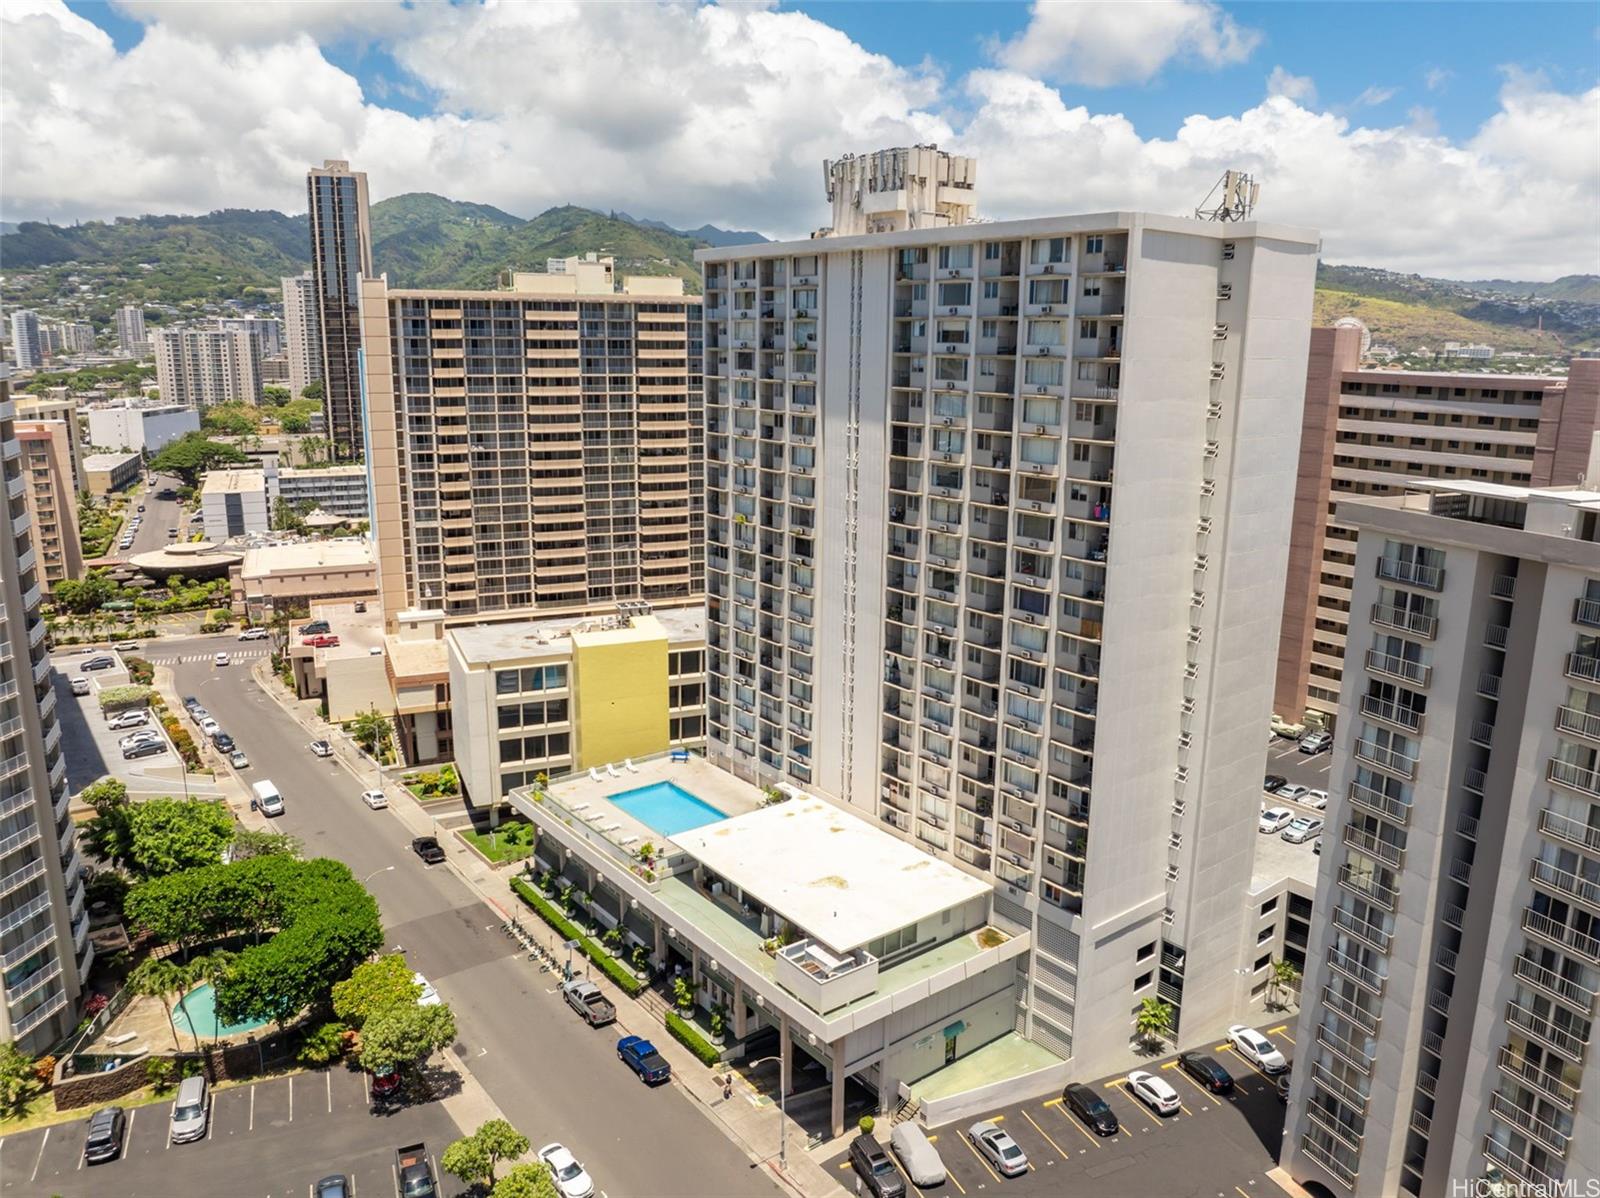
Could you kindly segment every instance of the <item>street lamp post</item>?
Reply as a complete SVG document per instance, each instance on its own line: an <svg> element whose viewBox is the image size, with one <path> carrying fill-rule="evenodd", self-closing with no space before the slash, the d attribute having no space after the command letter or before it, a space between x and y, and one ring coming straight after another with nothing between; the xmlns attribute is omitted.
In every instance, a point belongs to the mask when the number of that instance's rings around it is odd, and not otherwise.
<svg viewBox="0 0 1600 1198"><path fill-rule="evenodd" d="M392 864L373 871L362 880L363 887L373 878L382 873L393 871L397 867Z"/></svg>
<svg viewBox="0 0 1600 1198"><path fill-rule="evenodd" d="M779 1162L780 1170L786 1172L786 1135L787 1127L786 1104L786 1091L782 1070L782 1056L770 1056L748 1063L748 1068L753 1069L772 1061L777 1061L780 1066L779 1083L778 1087L780 1095L780 1145Z"/></svg>

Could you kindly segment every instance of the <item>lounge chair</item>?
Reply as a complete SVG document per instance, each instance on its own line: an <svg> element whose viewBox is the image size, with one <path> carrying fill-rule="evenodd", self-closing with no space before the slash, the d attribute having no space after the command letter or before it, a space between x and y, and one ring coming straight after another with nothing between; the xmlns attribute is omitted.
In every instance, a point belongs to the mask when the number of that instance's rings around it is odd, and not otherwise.
<svg viewBox="0 0 1600 1198"><path fill-rule="evenodd" d="M617 768L614 763L607 763L606 768L607 774L612 778L618 778L622 777L622 773Z"/></svg>
<svg viewBox="0 0 1600 1198"><path fill-rule="evenodd" d="M597 767L590 767L588 772L591 780L598 783L604 781Z"/></svg>
<svg viewBox="0 0 1600 1198"><path fill-rule="evenodd" d="M630 846L638 842L640 838L635 835L631 835L620 840L619 844L624 847Z"/></svg>
<svg viewBox="0 0 1600 1198"><path fill-rule="evenodd" d="M625 759L624 765L627 771L631 773L640 773L639 768L632 763L631 759Z"/></svg>
<svg viewBox="0 0 1600 1198"><path fill-rule="evenodd" d="M576 813L588 811L592 805L586 801L581 803L573 804L570 809Z"/></svg>
<svg viewBox="0 0 1600 1198"><path fill-rule="evenodd" d="M600 828L602 832L609 834L615 833L621 829L623 825L618 822L613 822Z"/></svg>
<svg viewBox="0 0 1600 1198"><path fill-rule="evenodd" d="M689 759L689 751L682 749L674 749L671 753L671 761L674 763L687 763Z"/></svg>
<svg viewBox="0 0 1600 1198"><path fill-rule="evenodd" d="M588 812L584 817L586 821L596 825L598 827L600 821L606 819L606 813L602 811Z"/></svg>

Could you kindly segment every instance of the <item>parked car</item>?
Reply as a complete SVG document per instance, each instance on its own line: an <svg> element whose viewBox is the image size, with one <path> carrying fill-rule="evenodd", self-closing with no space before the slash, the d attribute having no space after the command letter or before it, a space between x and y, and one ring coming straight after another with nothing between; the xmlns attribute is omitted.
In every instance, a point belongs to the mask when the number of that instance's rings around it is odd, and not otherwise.
<svg viewBox="0 0 1600 1198"><path fill-rule="evenodd" d="M91 692L91 683L87 678L77 677L72 679L70 685L71 693L76 696L88 696Z"/></svg>
<svg viewBox="0 0 1600 1198"><path fill-rule="evenodd" d="M1312 732L1301 738L1298 747L1300 752L1310 755L1319 753L1331 748L1333 743L1333 738L1331 734L1325 731L1318 730Z"/></svg>
<svg viewBox="0 0 1600 1198"><path fill-rule="evenodd" d="M1287 783L1287 778L1281 775L1273 774L1268 774L1264 776L1263 789L1266 793L1275 793L1277 789Z"/></svg>
<svg viewBox="0 0 1600 1198"><path fill-rule="evenodd" d="M436 990L421 972L414 972L412 977L413 983L420 987L421 992L416 1000L416 1006L425 1006L440 1005L441 1000Z"/></svg>
<svg viewBox="0 0 1600 1198"><path fill-rule="evenodd" d="M327 633L332 630L328 620L315 620L299 628L299 635L308 635L322 633Z"/></svg>
<svg viewBox="0 0 1600 1198"><path fill-rule="evenodd" d="M973 1124L966 1134L976 1150L1003 1176L1017 1176L1027 1172L1029 1167L1025 1153L1012 1137L994 1122L984 1121Z"/></svg>
<svg viewBox="0 0 1600 1198"><path fill-rule="evenodd" d="M1115 1135L1119 1130L1119 1124L1115 1114L1103 1097L1090 1087L1080 1083L1074 1083L1067 1086L1063 1092L1063 1104L1074 1114L1101 1136Z"/></svg>
<svg viewBox="0 0 1600 1198"><path fill-rule="evenodd" d="M339 636L323 633L303 638L302 645L316 648L337 647L340 643Z"/></svg>
<svg viewBox="0 0 1600 1198"><path fill-rule="evenodd" d="M1276 736L1293 739L1298 739L1306 733L1306 726L1302 723L1294 722L1274 715L1271 719L1270 724L1271 730Z"/></svg>
<svg viewBox="0 0 1600 1198"><path fill-rule="evenodd" d="M80 665L80 669L86 671L95 671L114 668L117 663L114 657L102 655L89 658Z"/></svg>
<svg viewBox="0 0 1600 1198"><path fill-rule="evenodd" d="M179 1084L177 1096L172 1109L169 1132L170 1142L175 1144L200 1140L206 1133L209 1114L209 1088L205 1077L196 1075L186 1078Z"/></svg>
<svg viewBox="0 0 1600 1198"><path fill-rule="evenodd" d="M399 1184L400 1198L436 1198L437 1188L425 1143L417 1143L401 1147L396 1150L395 1175Z"/></svg>
<svg viewBox="0 0 1600 1198"><path fill-rule="evenodd" d="M220 724L215 718L208 716L199 722L200 730L208 737L212 737L222 730Z"/></svg>
<svg viewBox="0 0 1600 1198"><path fill-rule="evenodd" d="M225 754L230 754L236 749L236 744L230 734L220 730L212 736L212 742L217 750Z"/></svg>
<svg viewBox="0 0 1600 1198"><path fill-rule="evenodd" d="M398 1097L401 1087L401 1076L397 1066L389 1065L372 1070L370 1087L373 1101L380 1105Z"/></svg>
<svg viewBox="0 0 1600 1198"><path fill-rule="evenodd" d="M1223 1066L1210 1056L1199 1052L1181 1053L1178 1059L1179 1067L1203 1087L1212 1093L1225 1094L1231 1092L1234 1087L1233 1078Z"/></svg>
<svg viewBox="0 0 1600 1198"><path fill-rule="evenodd" d="M108 722L108 728L112 730L120 730L141 727L147 724L149 720L149 712L145 709L136 709L124 711L112 717Z"/></svg>
<svg viewBox="0 0 1600 1198"><path fill-rule="evenodd" d="M559 1193L565 1198L590 1198L596 1192L591 1178L569 1150L559 1143L553 1143L538 1149L538 1157L547 1167Z"/></svg>
<svg viewBox="0 0 1600 1198"><path fill-rule="evenodd" d="M1318 810L1325 810L1329 801L1329 794L1325 789L1311 788L1300 801L1303 805Z"/></svg>
<svg viewBox="0 0 1600 1198"><path fill-rule="evenodd" d="M196 696L184 696L181 701L182 705L186 711L191 711L201 706L200 702Z"/></svg>
<svg viewBox="0 0 1600 1198"><path fill-rule="evenodd" d="M430 836L412 839L412 851L427 864L436 864L443 863L446 859L446 855L436 838Z"/></svg>
<svg viewBox="0 0 1600 1198"><path fill-rule="evenodd" d="M922 1128L915 1123L907 1122L894 1127L890 1134L890 1148L906 1175L915 1186L926 1188L941 1186L946 1181L947 1172L940 1156Z"/></svg>
<svg viewBox="0 0 1600 1198"><path fill-rule="evenodd" d="M1302 844L1321 835L1324 824L1323 818L1302 816L1293 820L1281 834L1281 839L1292 844Z"/></svg>
<svg viewBox="0 0 1600 1198"><path fill-rule="evenodd" d="M252 641L268 639L270 633L268 629L264 627L256 627L243 630L238 636L238 641Z"/></svg>
<svg viewBox="0 0 1600 1198"><path fill-rule="evenodd" d="M308 747L315 757L326 758L332 756L332 748L328 741L324 740L317 740L310 743Z"/></svg>
<svg viewBox="0 0 1600 1198"><path fill-rule="evenodd" d="M84 1152L85 1163L93 1165L116 1159L121 1155L126 1127L125 1110L119 1106L109 1106L96 1111L89 1121L87 1126Z"/></svg>
<svg viewBox="0 0 1600 1198"><path fill-rule="evenodd" d="M215 654L214 663L215 666L228 666L230 663L230 655L226 652L219 652Z"/></svg>
<svg viewBox="0 0 1600 1198"><path fill-rule="evenodd" d="M1276 790L1276 797L1290 801L1301 802L1311 789L1301 784L1287 783Z"/></svg>
<svg viewBox="0 0 1600 1198"><path fill-rule="evenodd" d="M1281 1073L1288 1069L1288 1063L1282 1054L1267 1037L1245 1025L1234 1025L1229 1027L1227 1037L1234 1047L1243 1057L1269 1074Z"/></svg>
<svg viewBox="0 0 1600 1198"><path fill-rule="evenodd" d="M591 1026L598 1027L613 1022L616 1017L616 1008L603 994L597 985L587 980L575 979L562 984L560 988L564 1000Z"/></svg>
<svg viewBox="0 0 1600 1198"><path fill-rule="evenodd" d="M210 717L207 710L197 702L193 705L187 707L189 717L194 724L198 725L204 720Z"/></svg>
<svg viewBox="0 0 1600 1198"><path fill-rule="evenodd" d="M1269 807L1262 810L1259 818L1258 829L1260 833L1267 834L1276 833L1282 830L1295 818L1293 812L1286 808L1280 807Z"/></svg>
<svg viewBox="0 0 1600 1198"><path fill-rule="evenodd" d="M636 1035L623 1037L617 1044L618 1057L647 1084L658 1084L670 1080L670 1066L649 1041Z"/></svg>
<svg viewBox="0 0 1600 1198"><path fill-rule="evenodd" d="M228 759L231 766L235 769L244 769L249 767L250 762L245 752L239 749L234 749L229 755Z"/></svg>
<svg viewBox="0 0 1600 1198"><path fill-rule="evenodd" d="M132 760L161 754L167 752L167 746L164 741L154 740L129 747L123 750L122 755L125 760Z"/></svg>
<svg viewBox="0 0 1600 1198"><path fill-rule="evenodd" d="M314 1198L350 1198L351 1191L348 1177L341 1174L334 1174L319 1179L314 1185Z"/></svg>
<svg viewBox="0 0 1600 1198"><path fill-rule="evenodd" d="M387 804L386 794L381 790L369 790L362 791L361 797L363 802L371 809L376 810L386 808Z"/></svg>
<svg viewBox="0 0 1600 1198"><path fill-rule="evenodd" d="M1147 1071L1136 1070L1129 1073L1126 1079L1130 1090L1135 1096L1158 1114L1164 1116L1178 1113L1181 1108L1181 1100L1175 1089L1161 1078Z"/></svg>
<svg viewBox="0 0 1600 1198"><path fill-rule="evenodd" d="M119 748L126 749L141 744L162 741L162 734L154 729L145 729L123 737L119 739Z"/></svg>
<svg viewBox="0 0 1600 1198"><path fill-rule="evenodd" d="M851 1166L860 1178L867 1192L877 1198L904 1198L905 1186L900 1174L879 1141L872 1135L864 1133L852 1139L848 1155Z"/></svg>

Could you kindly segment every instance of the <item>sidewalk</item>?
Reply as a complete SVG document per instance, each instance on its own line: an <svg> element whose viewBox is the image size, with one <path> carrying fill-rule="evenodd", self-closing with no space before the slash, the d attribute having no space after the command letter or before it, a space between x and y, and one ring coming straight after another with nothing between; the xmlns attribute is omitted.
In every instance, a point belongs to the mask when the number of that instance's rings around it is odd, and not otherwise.
<svg viewBox="0 0 1600 1198"><path fill-rule="evenodd" d="M676 1084L780 1185L802 1198L828 1198L845 1193L819 1162L838 1150L838 1142L807 1152L805 1130L791 1119L787 1131L787 1174L778 1169L781 1115L777 1103L761 1095L731 1069L710 1070L668 1034L663 1020L640 1001L620 992L601 975L594 978L617 1007L617 1033L645 1035L671 1064ZM449 865L502 920L514 914L552 951L559 949L557 935L511 893L508 883L516 868L494 869L453 835L441 834L436 821L406 789L386 776L383 780L391 811L412 836L438 835ZM269 695L313 736L328 739L338 757L365 785L374 768L341 731L318 716L314 702L290 698L264 658L252 666L252 676ZM733 1096L724 1100L720 1078L733 1073Z"/></svg>

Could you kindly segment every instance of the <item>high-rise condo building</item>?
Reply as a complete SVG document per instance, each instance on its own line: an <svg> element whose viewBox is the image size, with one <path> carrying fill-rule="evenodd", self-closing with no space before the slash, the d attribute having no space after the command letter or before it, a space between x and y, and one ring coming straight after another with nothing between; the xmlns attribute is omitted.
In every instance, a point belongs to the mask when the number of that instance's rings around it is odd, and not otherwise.
<svg viewBox="0 0 1600 1198"><path fill-rule="evenodd" d="M312 272L308 271L299 275L282 279L284 320L289 376L289 389L292 396L299 397L307 386L322 379L322 357L316 285Z"/></svg>
<svg viewBox="0 0 1600 1198"><path fill-rule="evenodd" d="M420 609L440 612L449 623L511 613L542 614L614 610L619 602L696 602L704 589L703 442L699 298L684 296L678 278L630 278L613 291L605 264L576 262L563 274L515 274L500 291L389 290L385 277L362 282L372 503L384 612L392 627L398 613Z"/></svg>
<svg viewBox="0 0 1600 1198"><path fill-rule="evenodd" d="M58 582L83 578L84 562L79 536L74 454L75 424L59 420L27 421L19 419L15 425L15 434L22 447L21 471L42 581L47 592L53 592Z"/></svg>
<svg viewBox="0 0 1600 1198"><path fill-rule="evenodd" d="M0 483L4 484L7 520L0 536L0 961L0 1042L15 1042L21 1050L34 1055L63 1037L75 1025L80 984L93 958L85 906L83 867L70 814L65 763L41 610L43 582L24 492L27 486L8 383L0 379Z"/></svg>
<svg viewBox="0 0 1600 1198"><path fill-rule="evenodd" d="M1235 968L1256 913L1246 910L1260 801L1262 732L1269 713L1318 240L1312 232L1255 222L1221 223L1121 212L974 224L974 171L966 160L893 150L829 172L835 234L800 242L704 249L707 429L708 757L742 776L825 795L993 886L995 915L1032 935L1015 1005L1015 1027L1089 1078L1128 1064L1131 1011L1148 995L1174 1003L1182 1043L1203 1043L1245 1010L1250 979Z"/></svg>
<svg viewBox="0 0 1600 1198"><path fill-rule="evenodd" d="M30 310L18 310L11 313L11 335L14 361L17 369L39 369L44 365L45 352L40 323L36 313Z"/></svg>
<svg viewBox="0 0 1600 1198"><path fill-rule="evenodd" d="M214 320L215 327L227 331L242 331L255 338L258 348L258 356L262 358L282 353L284 336L283 326L277 318L269 317L250 316L246 317L219 317Z"/></svg>
<svg viewBox="0 0 1600 1198"><path fill-rule="evenodd" d="M211 328L156 329L152 335L158 386L162 402L199 409L223 402L259 403L262 397L259 341L247 330Z"/></svg>
<svg viewBox="0 0 1600 1198"><path fill-rule="evenodd" d="M1330 727L1337 715L1349 629L1356 532L1338 522L1333 507L1345 497L1396 493L1419 480L1477 480L1514 485L1550 486L1580 484L1588 471L1594 434L1600 430L1600 359L1573 359L1568 376L1550 376L1360 369L1361 328L1313 329L1305 389L1305 404L1274 708L1284 718L1297 723L1304 714Z"/></svg>
<svg viewBox="0 0 1600 1198"><path fill-rule="evenodd" d="M1348 661L1342 682L1328 824L1305 975L1282 1163L1295 1179L1340 1195L1454 1195L1469 1178L1500 1183L1474 1193L1558 1193L1557 1182L1600 1176L1600 1079L1593 1033L1600 987L1600 536L1600 492L1444 480L1416 482L1412 493L1341 500L1335 516L1354 533Z"/></svg>
<svg viewBox="0 0 1600 1198"><path fill-rule="evenodd" d="M322 168L311 168L307 176L312 269L327 431L337 458L350 461L364 456L359 350L361 346L360 277L372 275L371 241L366 173L351 171L346 161L326 160Z"/></svg>
<svg viewBox="0 0 1600 1198"><path fill-rule="evenodd" d="M118 345L121 351L132 356L142 355L150 350L143 309L137 306L127 305L118 308L114 318Z"/></svg>

